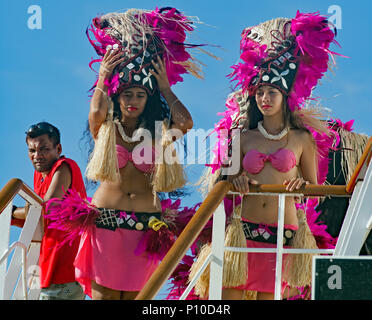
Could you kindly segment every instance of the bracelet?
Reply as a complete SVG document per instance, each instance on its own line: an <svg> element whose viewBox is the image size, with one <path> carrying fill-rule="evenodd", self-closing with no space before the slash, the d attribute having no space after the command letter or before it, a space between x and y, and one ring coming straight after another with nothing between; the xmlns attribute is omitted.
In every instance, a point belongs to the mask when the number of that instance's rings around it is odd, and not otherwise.
<svg viewBox="0 0 372 320"><path fill-rule="evenodd" d="M107 96L107 93L102 89L98 87L95 87L95 90L99 90L100 91L106 96Z"/></svg>

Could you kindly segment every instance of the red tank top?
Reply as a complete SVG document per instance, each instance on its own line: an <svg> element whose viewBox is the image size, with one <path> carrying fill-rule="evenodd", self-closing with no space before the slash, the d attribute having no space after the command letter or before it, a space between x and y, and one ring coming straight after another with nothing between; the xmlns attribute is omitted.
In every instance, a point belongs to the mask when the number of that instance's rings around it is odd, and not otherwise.
<svg viewBox="0 0 372 320"><path fill-rule="evenodd" d="M52 284L61 284L75 281L75 270L73 263L79 246L80 238L74 240L70 246L68 243L61 247L57 248L64 236L64 232L57 230L47 228L49 221L44 218L44 235L42 241L39 261L40 271L40 284L41 288L48 287ZM83 179L80 169L75 161L63 156L56 161L49 173L43 178L41 173L35 171L34 176L34 190L42 199L47 192L54 174L63 163L66 163L69 167L71 171L71 178L72 180L70 188L78 192L83 199L87 197Z"/></svg>

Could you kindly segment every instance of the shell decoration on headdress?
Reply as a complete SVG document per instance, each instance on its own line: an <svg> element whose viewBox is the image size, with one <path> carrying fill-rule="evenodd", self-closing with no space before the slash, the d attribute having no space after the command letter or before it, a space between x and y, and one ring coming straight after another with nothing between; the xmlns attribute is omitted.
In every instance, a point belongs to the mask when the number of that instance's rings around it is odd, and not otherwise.
<svg viewBox="0 0 372 320"><path fill-rule="evenodd" d="M185 44L186 34L194 30L194 25L197 21L185 16L174 8L157 8L152 11L137 9L131 9L123 13L111 13L95 18L86 32L89 40L98 55L103 57L106 52L108 46L117 47L123 51L123 55L126 59L114 71L110 79L106 81L109 96L116 94L126 87L131 86L143 87L151 96L157 88L156 79L149 72L149 68L152 68L151 62L157 55L164 58L168 79L171 86L184 80L181 75L188 73L202 79L202 73L200 63L190 55L187 49L192 48L198 48L204 45ZM101 58L90 61L90 68L94 63L102 61ZM89 34L92 33L94 37Z"/></svg>
<svg viewBox="0 0 372 320"><path fill-rule="evenodd" d="M240 62L232 66L233 72L228 75L231 81L237 81L234 92L226 99L226 109L223 113L219 113L222 117L216 125L214 130L217 134L217 142L213 150L214 156L212 163L207 164L212 174L219 169L227 158L228 145L232 141L226 138L226 133L235 128L242 128L246 119L246 111L248 98L254 95L256 89L261 85L270 85L281 91L287 99L287 103L291 111L301 111L311 97L312 91L328 69L331 57L334 63L334 55L340 55L328 49L332 43L338 44L335 40L335 32L326 17L316 13L301 13L297 11L296 17L292 19L284 18L278 18L267 21L253 27L248 27L243 30L240 45ZM329 143L333 144L333 137L329 138L324 134L318 133L309 127L313 134L319 149L329 149ZM328 145L319 148L320 143Z"/></svg>
<svg viewBox="0 0 372 320"><path fill-rule="evenodd" d="M331 29L331 25L327 18L317 13L302 13L298 11L294 19L278 18L262 23L257 26L245 28L242 33L242 37L240 45L240 57L242 61L232 67L234 71L229 76L233 81L237 81L237 87L241 87L243 95L248 90L249 96L253 95L257 87L264 84L274 86L287 96L287 102L291 111L302 108L304 103L310 96L312 91L328 69L329 58L338 53L329 50L330 43L335 43L335 31Z"/></svg>

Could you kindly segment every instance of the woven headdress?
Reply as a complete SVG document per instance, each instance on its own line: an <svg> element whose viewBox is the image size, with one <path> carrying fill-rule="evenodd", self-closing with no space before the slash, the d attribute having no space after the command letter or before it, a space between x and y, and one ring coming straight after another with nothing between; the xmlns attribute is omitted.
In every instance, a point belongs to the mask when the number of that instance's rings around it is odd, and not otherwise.
<svg viewBox="0 0 372 320"><path fill-rule="evenodd" d="M106 52L108 46L116 46L122 50L125 61L115 68L111 78L105 83L108 87L108 95L111 96L130 86L138 86L144 88L151 96L157 88L156 79L150 74L149 69L153 67L150 60L156 61L156 55L164 58L169 82L171 86L183 80L181 74L190 73L201 78L201 68L195 59L185 49L199 46L185 44L186 33L194 30L193 22L174 8L163 8L152 11L148 11L137 9L131 9L123 13L111 13L95 18L87 31L87 37L99 56L103 57ZM102 58L91 61L90 66L96 62L100 62ZM93 34L95 39L90 38L89 30Z"/></svg>
<svg viewBox="0 0 372 320"><path fill-rule="evenodd" d="M287 98L287 102L291 111L302 108L303 104L310 96L312 91L328 69L329 57L334 53L329 50L330 45L334 40L335 34L326 18L316 13L301 13L297 11L296 17L292 19L282 18L277 18L243 30L240 46L242 62L231 67L235 70L230 74L231 79L238 81L237 86L242 89L243 95L247 90L249 95L253 95L257 87L264 84L273 86L280 90Z"/></svg>
<svg viewBox="0 0 372 320"><path fill-rule="evenodd" d="M94 181L116 181L118 177L118 168L115 150L115 125L113 119L113 108L112 97L119 94L123 89L131 87L140 87L145 89L149 95L159 94L156 78L148 71L152 67L151 60L156 61L156 56L160 56L164 61L170 86L183 81L182 75L186 73L202 78L201 68L199 62L189 54L188 49L194 48L206 53L199 45L193 45L185 43L187 33L194 30L193 21L174 8L162 8L151 11L136 9L131 9L123 13L110 13L94 19L87 31L88 38L97 53L101 58L90 61L90 69L95 62L101 62L105 52L113 47L117 47L121 50L125 60L115 68L110 78L104 82L108 89L108 111L106 120L101 126L95 141L95 147L87 167L86 174L87 178ZM162 163L156 165L153 181L154 191L168 192L183 186L185 182L181 165L176 162L172 164ZM164 149L174 142L166 133L162 135L162 145ZM92 88L92 91L96 86L98 79Z"/></svg>
<svg viewBox="0 0 372 320"><path fill-rule="evenodd" d="M300 113L305 125L312 131L313 125L318 125L319 121L312 121L312 117L308 115L307 109L303 108L311 96L312 91L328 69L329 59L335 53L329 50L331 43L338 43L334 40L335 34L326 18L316 13L301 13L297 11L296 17L292 19L284 18L278 18L264 22L254 27L248 27L243 30L240 45L240 62L232 66L233 71L229 76L233 81L237 81L236 86L236 91L231 94L226 101L226 110L221 113L222 117L215 127L217 135L217 142L213 150L214 156L213 162L207 165L212 174L221 167L227 157L228 144L232 141L227 138L227 132L235 128L243 128L247 120L247 110L250 98L254 97L256 89L261 85L270 85L281 91L286 98L287 103L291 111ZM319 138L316 132L313 132L319 148L319 141L327 138Z"/></svg>

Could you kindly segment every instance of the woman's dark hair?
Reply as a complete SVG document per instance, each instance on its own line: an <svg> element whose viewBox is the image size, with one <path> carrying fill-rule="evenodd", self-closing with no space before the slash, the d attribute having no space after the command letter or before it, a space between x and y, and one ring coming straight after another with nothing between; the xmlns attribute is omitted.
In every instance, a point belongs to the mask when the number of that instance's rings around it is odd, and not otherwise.
<svg viewBox="0 0 372 320"><path fill-rule="evenodd" d="M284 125L289 127L293 129L299 129L304 130L310 132L303 124L300 117L293 112L291 112L284 95L283 99L283 103L282 107L283 111L283 121ZM258 107L256 101L255 96L249 96L248 101L249 105L247 109L248 125L249 130L256 129L259 121L263 121L263 116Z"/></svg>
<svg viewBox="0 0 372 320"><path fill-rule="evenodd" d="M169 106L158 90L157 89L153 95L149 95L143 112L138 119L137 128L145 128L151 132L152 137L155 137L155 121L162 121L165 119L170 119L170 125L172 122ZM88 151L88 162L91 153L93 152L94 146L94 142L91 135L89 127L89 121L87 121L86 128L81 139L81 141L85 140L85 144ZM168 193L168 197L172 199L176 199L190 194L186 187L184 187ZM114 106L113 118L121 119L122 115L118 98L119 95L114 95L112 99ZM89 180L85 178L85 183L88 189L91 187L96 187L97 183ZM161 200L165 198L165 193L158 193L159 197ZM185 146L184 150L186 158L187 147ZM184 143L186 144L186 139L184 139Z"/></svg>
<svg viewBox="0 0 372 320"><path fill-rule="evenodd" d="M162 121L165 119L169 119L171 115L170 114L169 106L158 90L157 89L153 95L147 95L147 101L144 110L138 119L137 128L141 127L146 129L151 132L152 137L155 137L155 121ZM118 101L118 95L114 95L112 99L114 106L114 112L113 114L114 118L121 119L122 114L120 109L120 105Z"/></svg>

